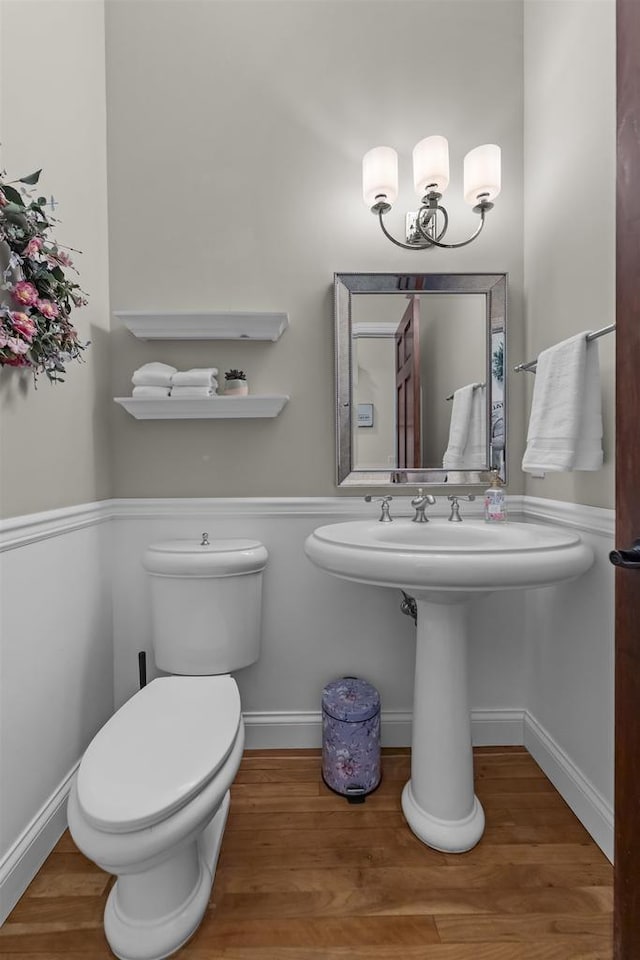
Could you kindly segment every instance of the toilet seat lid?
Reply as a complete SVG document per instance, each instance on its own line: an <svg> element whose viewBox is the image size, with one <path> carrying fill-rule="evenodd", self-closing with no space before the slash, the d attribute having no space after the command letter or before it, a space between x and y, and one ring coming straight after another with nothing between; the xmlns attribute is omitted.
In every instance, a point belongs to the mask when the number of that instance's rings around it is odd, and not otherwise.
<svg viewBox="0 0 640 960"><path fill-rule="evenodd" d="M88 821L99 829L114 833L131 832L160 822L181 808L210 781L229 755L236 739L241 720L239 691L232 676L167 677L154 680L123 705L98 733L84 754L77 776L77 793L79 804Z"/></svg>

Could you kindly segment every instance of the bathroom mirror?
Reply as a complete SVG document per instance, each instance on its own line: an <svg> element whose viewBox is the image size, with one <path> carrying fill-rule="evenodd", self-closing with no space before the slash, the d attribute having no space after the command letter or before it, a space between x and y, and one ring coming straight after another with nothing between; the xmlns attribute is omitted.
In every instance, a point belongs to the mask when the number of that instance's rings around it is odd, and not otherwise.
<svg viewBox="0 0 640 960"><path fill-rule="evenodd" d="M341 273L335 275L337 471L339 485L372 486L467 484L486 484L489 470L497 468L506 481L506 274L379 274Z"/></svg>

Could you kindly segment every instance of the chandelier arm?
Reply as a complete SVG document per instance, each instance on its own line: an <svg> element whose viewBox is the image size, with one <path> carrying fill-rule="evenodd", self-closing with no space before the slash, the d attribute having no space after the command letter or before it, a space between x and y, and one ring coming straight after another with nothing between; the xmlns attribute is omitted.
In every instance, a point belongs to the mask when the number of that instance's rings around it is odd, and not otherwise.
<svg viewBox="0 0 640 960"><path fill-rule="evenodd" d="M480 218L480 222L474 233L466 240L454 243L441 243L438 238L431 238L430 243L435 246L448 249L459 248L467 245L473 241L482 231L485 221L485 209L481 208L479 211Z"/></svg>
<svg viewBox="0 0 640 960"><path fill-rule="evenodd" d="M428 244L422 244L418 245L414 244L407 244L397 240L389 233L383 221L383 213L380 209L378 212L379 221L381 229L385 236L393 243L400 248L408 250L423 250L432 244L431 239Z"/></svg>
<svg viewBox="0 0 640 960"><path fill-rule="evenodd" d="M445 234L448 228L449 220L448 214L445 208L438 205L434 207L423 207L420 212L426 212L427 214L425 227L423 229L420 213L416 219L416 225L418 230L426 241L430 244L434 242L434 238L427 232L428 223L431 218L428 213L433 213L433 220L437 226L437 220L436 213L439 212L443 214L443 226L441 230L435 237L435 241L440 241Z"/></svg>

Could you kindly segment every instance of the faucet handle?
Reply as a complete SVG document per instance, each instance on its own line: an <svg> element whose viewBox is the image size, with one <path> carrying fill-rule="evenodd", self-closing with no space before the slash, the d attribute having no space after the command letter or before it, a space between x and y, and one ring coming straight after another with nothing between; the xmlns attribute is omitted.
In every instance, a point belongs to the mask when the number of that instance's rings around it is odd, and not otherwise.
<svg viewBox="0 0 640 960"><path fill-rule="evenodd" d="M461 522L462 520L460 513L459 501L465 501L472 502L476 499L476 495L449 495L447 499L451 502L452 506L451 509L451 513L448 519L451 522Z"/></svg>
<svg viewBox="0 0 640 960"><path fill-rule="evenodd" d="M366 503L375 502L381 502L381 511L380 522L392 522L392 518L390 514L389 502L393 499L393 496L389 495L382 497L373 497L370 495L366 495L364 499Z"/></svg>

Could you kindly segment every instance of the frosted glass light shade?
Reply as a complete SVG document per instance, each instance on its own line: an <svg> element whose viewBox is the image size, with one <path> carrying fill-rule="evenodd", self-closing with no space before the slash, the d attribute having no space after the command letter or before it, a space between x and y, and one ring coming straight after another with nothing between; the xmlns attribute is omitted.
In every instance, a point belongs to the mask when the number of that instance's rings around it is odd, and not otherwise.
<svg viewBox="0 0 640 960"><path fill-rule="evenodd" d="M368 151L363 158L363 195L366 205L370 208L382 200L391 205L396 201L398 194L398 154L392 147L380 146Z"/></svg>
<svg viewBox="0 0 640 960"><path fill-rule="evenodd" d="M494 144L486 144L477 147L470 151L464 158L464 197L466 202L474 206L481 200L492 201L499 195L501 188L501 148Z"/></svg>
<svg viewBox="0 0 640 960"><path fill-rule="evenodd" d="M421 200L429 187L439 193L444 193L449 183L449 150L447 138L435 134L422 140L413 148L413 164L414 186L418 196Z"/></svg>

